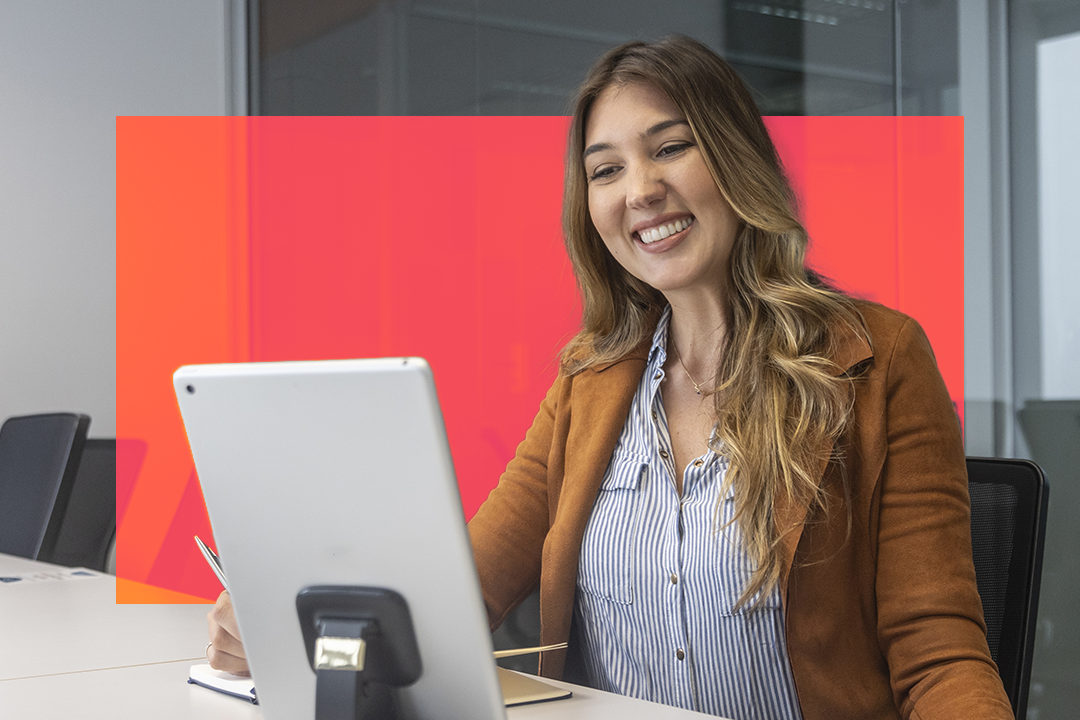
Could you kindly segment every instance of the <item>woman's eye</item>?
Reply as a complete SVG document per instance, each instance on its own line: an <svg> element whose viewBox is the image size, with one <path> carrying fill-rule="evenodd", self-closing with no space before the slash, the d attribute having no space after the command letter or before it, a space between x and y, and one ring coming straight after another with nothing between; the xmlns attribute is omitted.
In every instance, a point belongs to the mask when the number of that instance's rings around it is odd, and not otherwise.
<svg viewBox="0 0 1080 720"><path fill-rule="evenodd" d="M595 169L589 177L589 181L602 180L612 175L619 169L615 166L602 166Z"/></svg>
<svg viewBox="0 0 1080 720"><path fill-rule="evenodd" d="M691 143L683 142L675 143L663 146L658 152L658 155L662 157L674 155L679 153L691 147Z"/></svg>

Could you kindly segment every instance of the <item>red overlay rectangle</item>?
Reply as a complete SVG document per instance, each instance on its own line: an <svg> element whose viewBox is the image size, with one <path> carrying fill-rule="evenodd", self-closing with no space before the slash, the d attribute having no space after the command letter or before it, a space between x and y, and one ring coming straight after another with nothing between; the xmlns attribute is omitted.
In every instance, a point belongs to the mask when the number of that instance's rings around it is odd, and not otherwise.
<svg viewBox="0 0 1080 720"><path fill-rule="evenodd" d="M183 364L414 355L427 358L434 370L467 517L473 515L511 458L557 370L556 353L578 327L580 308L559 225L567 117L117 118L117 494L119 602L202 602L221 591L191 537L213 537L170 382L172 371ZM843 289L911 314L926 328L957 409L963 398L963 119L782 117L766 119L802 203L802 214L812 238L811 264Z"/></svg>

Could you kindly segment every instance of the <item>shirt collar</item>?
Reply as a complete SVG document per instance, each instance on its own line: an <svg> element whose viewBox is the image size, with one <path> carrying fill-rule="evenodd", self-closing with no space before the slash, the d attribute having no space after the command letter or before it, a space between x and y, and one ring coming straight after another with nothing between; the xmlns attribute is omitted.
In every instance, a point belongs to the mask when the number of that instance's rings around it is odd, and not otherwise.
<svg viewBox="0 0 1080 720"><path fill-rule="evenodd" d="M667 305L660 318L653 336L648 355L648 361L649 366L658 368L663 366L666 362L666 351L668 336L668 332L671 314L671 306Z"/></svg>

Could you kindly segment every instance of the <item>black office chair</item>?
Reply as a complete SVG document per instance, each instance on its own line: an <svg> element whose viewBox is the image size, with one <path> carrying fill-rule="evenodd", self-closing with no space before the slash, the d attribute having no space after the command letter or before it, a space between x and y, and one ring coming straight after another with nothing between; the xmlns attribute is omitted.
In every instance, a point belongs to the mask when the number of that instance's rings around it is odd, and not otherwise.
<svg viewBox="0 0 1080 720"><path fill-rule="evenodd" d="M87 415L58 413L8 418L0 429L0 552L32 559L51 556L55 548L64 514L67 508L77 473L90 420Z"/></svg>
<svg viewBox="0 0 1080 720"><path fill-rule="evenodd" d="M967 458L971 507L973 552L978 588L982 601L991 655L997 665L1016 718L1025 718L1031 672L1046 526L1048 487L1039 467L1030 461L982 458Z"/></svg>
<svg viewBox="0 0 1080 720"><path fill-rule="evenodd" d="M59 536L54 550L50 556L39 555L40 560L71 567L87 567L105 572L110 545L115 535L116 523L116 439L92 439L86 440L74 485L66 511L63 516Z"/></svg>

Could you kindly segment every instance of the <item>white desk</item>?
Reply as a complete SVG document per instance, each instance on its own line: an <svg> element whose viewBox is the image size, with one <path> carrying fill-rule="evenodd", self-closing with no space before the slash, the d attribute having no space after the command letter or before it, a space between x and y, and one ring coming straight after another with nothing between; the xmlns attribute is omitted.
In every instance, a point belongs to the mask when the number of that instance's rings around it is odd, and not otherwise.
<svg viewBox="0 0 1080 720"><path fill-rule="evenodd" d="M92 578L35 582L0 583L0 680L4 680L184 660L198 661L205 645L208 605L115 605L115 578L95 572ZM0 554L0 576L55 571L66 574L71 570Z"/></svg>
<svg viewBox="0 0 1080 720"><path fill-rule="evenodd" d="M208 605L114 605L115 580L110 576L98 574L89 578L40 582L0 583L0 707L5 718L79 718L83 720L120 720L151 717L162 720L261 720L263 715L257 706L186 683L189 665L202 661ZM703 715L561 683L554 683L574 690L573 699L508 709L508 720L536 720L547 718L562 720L692 720ZM0 576L65 569L0 554Z"/></svg>
<svg viewBox="0 0 1080 720"><path fill-rule="evenodd" d="M190 661L105 670L0 682L0 705L6 718L77 718L81 720L152 719L159 720L262 720L263 716L258 706L186 683ZM555 702L511 708L507 712L508 720L691 720L706 717L699 714L561 683L554 683L572 689L575 697Z"/></svg>

